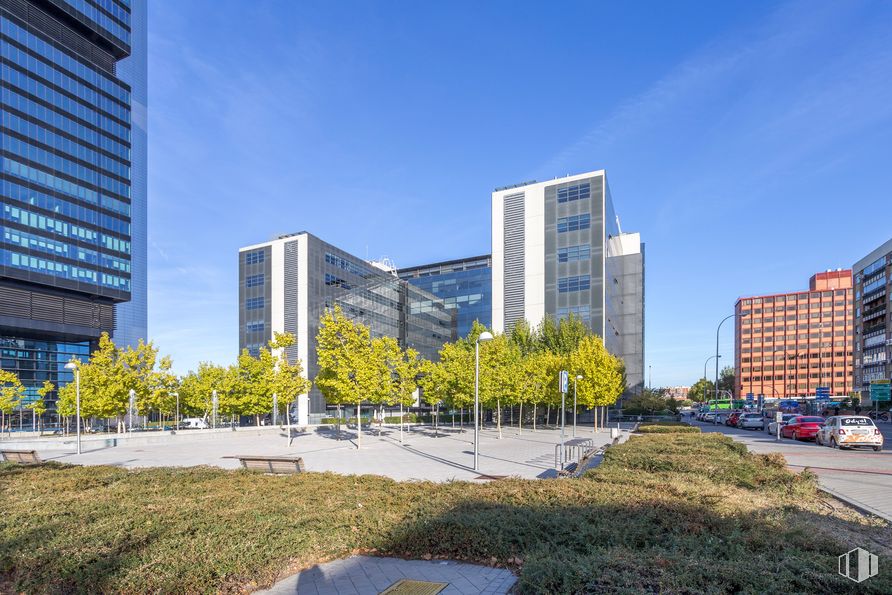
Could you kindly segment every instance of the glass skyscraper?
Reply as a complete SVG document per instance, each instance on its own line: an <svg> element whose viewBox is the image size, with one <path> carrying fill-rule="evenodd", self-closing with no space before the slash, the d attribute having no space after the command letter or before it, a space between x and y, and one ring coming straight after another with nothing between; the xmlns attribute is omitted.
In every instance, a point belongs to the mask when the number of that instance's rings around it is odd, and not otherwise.
<svg viewBox="0 0 892 595"><path fill-rule="evenodd" d="M131 109L132 92L142 84L137 100L145 103L145 60L131 62L129 83L118 73L119 63L131 56L131 0L0 0L0 197L0 345L3 368L16 371L32 397L45 379L59 385L71 380L63 364L73 356L84 357L103 331L116 331L116 305L129 301L134 292L144 298L144 265L141 285L134 286L132 258L134 240L144 242L145 129L143 108L140 126L142 144L133 144ZM141 212L135 211L131 183L134 156L142 162L134 170L143 186ZM140 237L130 226L134 218L143 231ZM144 21L138 30L144 47ZM138 14L144 19L144 5Z"/></svg>
<svg viewBox="0 0 892 595"><path fill-rule="evenodd" d="M439 298L447 309L456 311L457 336L462 337L467 336L475 320L490 329L492 324L492 260L490 255L449 261L401 269L398 272L399 277ZM429 307L434 307L432 303L420 302L412 306L420 310Z"/></svg>

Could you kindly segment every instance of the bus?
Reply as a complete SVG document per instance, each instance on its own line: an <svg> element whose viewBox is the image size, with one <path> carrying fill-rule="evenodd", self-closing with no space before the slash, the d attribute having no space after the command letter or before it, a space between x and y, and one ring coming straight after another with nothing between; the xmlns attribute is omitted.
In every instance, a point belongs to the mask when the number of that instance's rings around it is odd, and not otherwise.
<svg viewBox="0 0 892 595"><path fill-rule="evenodd" d="M738 409L744 409L747 404L747 401L738 399L721 398L709 400L700 408L706 411L716 411Z"/></svg>

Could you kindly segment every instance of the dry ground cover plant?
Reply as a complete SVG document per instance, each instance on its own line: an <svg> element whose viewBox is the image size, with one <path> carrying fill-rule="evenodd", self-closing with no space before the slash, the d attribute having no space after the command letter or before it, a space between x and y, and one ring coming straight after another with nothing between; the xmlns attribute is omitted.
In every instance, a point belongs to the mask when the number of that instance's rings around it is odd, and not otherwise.
<svg viewBox="0 0 892 595"><path fill-rule="evenodd" d="M201 592L242 591L265 586L300 568L359 552L413 558L449 558L507 566L519 574L518 588L522 593L651 592L678 593L892 593L890 526L851 511L817 492L812 474L790 474L780 457L754 455L722 434L646 434L607 451L603 464L580 479L494 481L487 484L403 482L372 476L344 476L328 473L276 476L203 467L126 470L118 468L50 465L28 468L0 464L0 587L7 592ZM880 555L881 574L859 585L837 575L837 556L858 545Z"/></svg>

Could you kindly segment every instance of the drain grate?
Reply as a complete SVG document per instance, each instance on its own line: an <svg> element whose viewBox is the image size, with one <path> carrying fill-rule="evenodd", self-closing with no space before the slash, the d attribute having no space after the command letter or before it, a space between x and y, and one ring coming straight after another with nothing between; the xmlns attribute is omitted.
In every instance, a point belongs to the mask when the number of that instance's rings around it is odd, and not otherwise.
<svg viewBox="0 0 892 595"><path fill-rule="evenodd" d="M448 583L431 582L407 579L400 579L378 595L435 595L441 592L444 588L448 586Z"/></svg>
<svg viewBox="0 0 892 595"><path fill-rule="evenodd" d="M477 476L473 479L484 480L497 480L504 479L509 476L503 475L488 475L482 474Z"/></svg>

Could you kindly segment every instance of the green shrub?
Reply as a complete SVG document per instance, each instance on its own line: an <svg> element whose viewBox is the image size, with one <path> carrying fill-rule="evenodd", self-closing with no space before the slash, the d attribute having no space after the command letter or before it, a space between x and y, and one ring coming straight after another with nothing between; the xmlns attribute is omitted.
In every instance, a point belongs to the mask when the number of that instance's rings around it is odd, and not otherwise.
<svg viewBox="0 0 892 595"><path fill-rule="evenodd" d="M679 422L657 422L640 425L637 431L641 433L700 433L701 431L699 427L695 427L685 423Z"/></svg>
<svg viewBox="0 0 892 595"><path fill-rule="evenodd" d="M854 542L879 547L888 539L888 528L847 511L828 511L815 492L814 475L789 473L782 457L754 455L722 434L646 434L607 450L603 463L579 480L504 480L483 484L464 482L398 482L378 476L350 476L312 472L284 477L206 467L127 470L108 466L85 467L50 464L40 467L0 466L0 580L4 592L241 592L268 586L287 569L298 569L358 552L412 558L458 559L510 567L519 573L519 593L782 593L853 592L848 581L837 574L837 556ZM882 573L858 586L859 593L892 593L892 574ZM881 569L892 562L882 549Z"/></svg>

